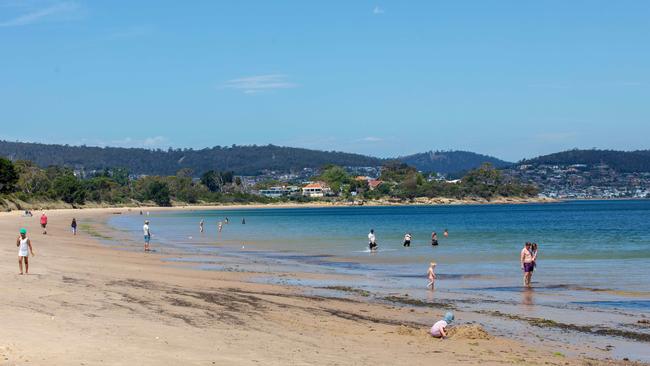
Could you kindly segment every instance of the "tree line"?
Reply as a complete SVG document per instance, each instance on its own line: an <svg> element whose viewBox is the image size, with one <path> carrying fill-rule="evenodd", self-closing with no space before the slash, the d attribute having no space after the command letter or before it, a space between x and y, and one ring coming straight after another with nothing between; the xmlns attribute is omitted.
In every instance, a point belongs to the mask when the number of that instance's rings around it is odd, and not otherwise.
<svg viewBox="0 0 650 366"><path fill-rule="evenodd" d="M511 178L505 176L497 169L489 163L485 163L478 168L471 170L458 181L451 182L426 176L415 168L399 161L391 161L382 166L382 172L379 179L383 182L374 189L370 188L367 180L360 180L348 174L343 168L332 165L325 167L319 176L315 178L328 184L333 192L338 192L342 197L347 198L357 197L371 200L389 197L404 200L409 200L419 197L426 197L431 198L440 197L461 199L466 198L480 198L488 200L500 197L535 197L540 192L535 186L521 183Z"/></svg>
<svg viewBox="0 0 650 366"><path fill-rule="evenodd" d="M90 202L115 205L150 203L161 206L170 206L173 202L185 204L208 203L221 203L274 202L278 200L249 193L241 179L231 171L209 170L200 175L200 179L194 179L192 170L186 168L179 170L175 175L163 176L143 176L132 180L125 168L104 169L87 178L76 177L70 168L57 166L42 169L32 162L23 160L14 162L0 157L0 194L26 202L61 201L78 207ZM412 166L396 161L383 165L380 179L383 183L374 189L370 188L367 180L355 178L342 167L335 165L327 165L320 170L320 174L312 179L326 182L340 201L361 198L370 200L390 197L403 200L409 200L419 197L439 197L458 198L479 197L487 200L497 197L529 197L537 195L538 191L534 186L519 183L503 176L501 172L488 163L467 173L458 183L428 178ZM310 200L303 197L284 197L279 200Z"/></svg>
<svg viewBox="0 0 650 366"><path fill-rule="evenodd" d="M192 204L202 202L236 203L257 202L266 202L270 199L246 193L243 188L241 180L234 177L233 172L218 172L211 170L204 173L200 181L192 179L193 172L188 169L181 169L173 176L144 176L137 179L130 179L128 171L123 168L105 169L87 178L80 178L74 175L73 170L67 167L53 166L43 169L32 162L21 160L14 163L4 158L0 158L0 194L9 195L25 202L62 201L77 207L90 202L114 205L152 203L161 206L170 206L174 202Z"/></svg>

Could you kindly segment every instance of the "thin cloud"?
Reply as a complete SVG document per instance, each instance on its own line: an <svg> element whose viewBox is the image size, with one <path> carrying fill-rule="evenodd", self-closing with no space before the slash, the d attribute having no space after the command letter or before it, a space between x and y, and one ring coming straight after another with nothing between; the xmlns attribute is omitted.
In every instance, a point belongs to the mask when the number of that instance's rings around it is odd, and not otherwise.
<svg viewBox="0 0 650 366"><path fill-rule="evenodd" d="M268 75L259 75L240 78L227 81L223 86L225 88L238 90L248 94L254 94L274 90L296 88L298 85L287 80L287 75L281 74L270 74Z"/></svg>
<svg viewBox="0 0 650 366"><path fill-rule="evenodd" d="M357 141L364 142L380 142L384 141L384 139L379 137L372 136L368 136L360 139Z"/></svg>
<svg viewBox="0 0 650 366"><path fill-rule="evenodd" d="M156 147L160 146L168 141L167 137L159 136L154 136L152 137L147 137L143 139L138 139L130 137L125 137L121 139L112 140L108 143L100 141L90 142L94 145L105 146L132 147L140 147L149 148Z"/></svg>
<svg viewBox="0 0 650 366"><path fill-rule="evenodd" d="M574 140L578 135L574 132L563 132L557 131L559 132L548 132L542 133L535 135L536 139L544 142L549 143L564 142Z"/></svg>
<svg viewBox="0 0 650 366"><path fill-rule="evenodd" d="M158 146L167 141L167 138L166 138L162 136L156 136L154 137L148 137L144 139L143 144L144 146L149 147Z"/></svg>
<svg viewBox="0 0 650 366"><path fill-rule="evenodd" d="M375 6L373 10L373 14L376 15L380 15L385 13L385 11L384 9L379 7L380 6Z"/></svg>
<svg viewBox="0 0 650 366"><path fill-rule="evenodd" d="M153 26L147 25L136 25L125 28L114 30L107 34L106 39L111 40L117 40L135 38L147 36L153 34L155 29Z"/></svg>
<svg viewBox="0 0 650 366"><path fill-rule="evenodd" d="M76 2L60 2L47 7L45 7L38 9L34 9L26 13L11 19L0 22L0 27L14 27L25 26L45 21L62 20L68 20L73 19L79 16L81 8Z"/></svg>

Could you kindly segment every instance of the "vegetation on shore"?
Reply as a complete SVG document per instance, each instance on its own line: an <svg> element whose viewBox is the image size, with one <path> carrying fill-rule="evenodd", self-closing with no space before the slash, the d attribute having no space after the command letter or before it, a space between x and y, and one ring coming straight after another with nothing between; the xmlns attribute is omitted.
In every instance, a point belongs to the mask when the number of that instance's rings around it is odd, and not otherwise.
<svg viewBox="0 0 650 366"><path fill-rule="evenodd" d="M489 200L499 197L534 197L537 193L537 188L504 179L500 172L488 164L471 171L460 182L449 182L427 178L414 168L399 162L388 162L382 169L381 184L371 189L367 180L351 176L343 168L333 165L324 167L315 179L326 182L332 190L332 196L319 199L310 198L299 195L276 198L270 198L252 193L232 171L222 172L211 170L204 172L198 180L192 178L193 172L188 169L181 169L173 176L143 176L132 180L127 170L122 168L106 169L86 179L77 178L71 169L57 166L53 166L43 169L28 161L10 161L0 157L0 205L18 209L33 207L35 202L40 206L52 207L57 203L62 203L75 207L109 206L126 205L133 206L146 205L169 206L176 204L230 204L298 202L347 202L355 200L369 200L392 199L407 202L419 197L445 197L457 199L478 198Z"/></svg>

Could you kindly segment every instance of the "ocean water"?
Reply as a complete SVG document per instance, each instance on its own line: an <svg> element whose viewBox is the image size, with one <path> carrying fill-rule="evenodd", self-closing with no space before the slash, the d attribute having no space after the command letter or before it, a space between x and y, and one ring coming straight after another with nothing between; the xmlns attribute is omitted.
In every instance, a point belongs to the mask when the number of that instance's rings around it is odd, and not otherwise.
<svg viewBox="0 0 650 366"><path fill-rule="evenodd" d="M132 240L132 250L139 250L142 236L142 223L145 218L151 220L152 245L168 257L172 265L196 266L208 270L236 269L266 273L305 272L350 276L350 280L299 282L311 286L342 285L365 289L377 293L407 295L425 300L448 301L465 310L505 312L522 316L547 318L566 323L623 329L644 333L650 332L633 325L641 318L650 318L650 200L574 201L545 204L372 207L280 208L161 212L141 216L137 214L114 216L109 221L109 225L126 233ZM525 241L533 241L539 244L538 266L534 274L532 290L523 289L519 255ZM426 290L426 272L430 261L438 262L436 292ZM375 230L379 247L377 254L367 250L367 235L370 229ZM413 237L410 249L402 247L403 237L408 231ZM429 245L432 231L438 232L439 246ZM206 232L199 234L199 222L203 218ZM226 221L230 221L218 232L216 223ZM648 352L640 354L639 359L650 359ZM450 237L441 235L446 228ZM265 281L274 282L266 276Z"/></svg>
<svg viewBox="0 0 650 366"><path fill-rule="evenodd" d="M359 268L393 273L397 277L407 278L424 274L431 260L438 262L437 271L442 275L477 277L484 276L507 283L513 276L520 283L519 254L526 240L539 243L539 259L535 278L547 285L572 285L596 289L650 293L650 200L633 201L575 201L547 204L380 207L278 208L165 212L148 216L130 215L112 217L108 224L132 232L134 239L139 239L144 218L151 220L151 229L160 246L184 248L187 253L198 252L211 247L245 247L259 252L256 256L281 257L298 262L318 262L327 270L328 265L339 269L341 260L359 264ZM367 233L374 228L379 245L379 253L370 253L367 249ZM408 231L413 237L411 248L402 247L403 237ZM432 231L437 231L440 245L436 247L429 245ZM217 223L227 218L230 224L224 224L222 232L217 233ZM203 218L206 232L198 233L198 223ZM442 237L443 229L449 229L449 238Z"/></svg>

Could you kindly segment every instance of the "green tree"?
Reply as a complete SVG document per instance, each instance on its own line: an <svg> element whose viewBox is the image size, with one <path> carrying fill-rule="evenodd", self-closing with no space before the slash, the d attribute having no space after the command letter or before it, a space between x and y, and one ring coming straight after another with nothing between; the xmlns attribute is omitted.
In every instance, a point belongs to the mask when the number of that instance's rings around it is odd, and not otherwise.
<svg viewBox="0 0 650 366"><path fill-rule="evenodd" d="M156 180L149 183L147 187L146 194L146 199L154 202L160 206L171 206L171 202L169 186L166 182Z"/></svg>
<svg viewBox="0 0 650 366"><path fill-rule="evenodd" d="M200 179L201 183L207 187L210 192L219 192L223 183L221 177L219 173L213 170L209 170L202 175Z"/></svg>
<svg viewBox="0 0 650 366"><path fill-rule="evenodd" d="M64 174L66 175L61 175L55 178L53 182L53 191L55 198L60 199L67 203L74 204L84 204L86 192L80 181L72 174Z"/></svg>
<svg viewBox="0 0 650 366"><path fill-rule="evenodd" d="M19 179L19 176L14 165L10 160L0 157L0 193L7 193L15 191L15 186Z"/></svg>
<svg viewBox="0 0 650 366"><path fill-rule="evenodd" d="M320 175L317 179L325 182L329 185L333 192L338 193L340 192L342 186L349 183L351 181L351 177L347 173L341 166L330 165L325 167Z"/></svg>

